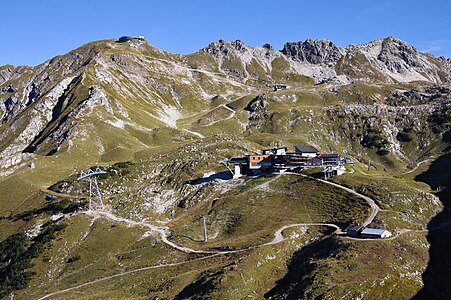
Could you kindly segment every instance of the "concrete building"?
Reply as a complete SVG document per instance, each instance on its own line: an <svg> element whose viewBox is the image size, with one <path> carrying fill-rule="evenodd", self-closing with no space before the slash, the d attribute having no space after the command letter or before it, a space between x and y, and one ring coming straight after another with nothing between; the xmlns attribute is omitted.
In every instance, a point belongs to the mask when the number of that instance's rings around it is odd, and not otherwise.
<svg viewBox="0 0 451 300"><path fill-rule="evenodd" d="M326 178L331 176L343 174L346 171L339 155L334 153L326 154L321 154L316 148L309 146L294 146L295 152L288 152L288 147L278 147L261 150L261 154L250 154L243 157L234 157L223 161L232 173L235 179L243 175L256 175L278 171L283 172L287 170L298 171L307 168L313 168L320 167L324 168ZM234 164L234 171L232 171L226 164Z"/></svg>
<svg viewBox="0 0 451 300"><path fill-rule="evenodd" d="M123 36L118 39L118 42L123 43L121 42L125 42L133 40L141 41L145 41L145 40L144 36Z"/></svg>
<svg viewBox="0 0 451 300"><path fill-rule="evenodd" d="M257 154L255 155L247 155L248 163L248 170L249 170L255 175L259 174L263 172L268 171L272 168L273 162L273 155L267 154Z"/></svg>
<svg viewBox="0 0 451 300"><path fill-rule="evenodd" d="M234 179L242 176L247 168L247 158L243 157L233 157L227 161L230 163L234 165L233 176Z"/></svg>
<svg viewBox="0 0 451 300"><path fill-rule="evenodd" d="M323 164L326 165L339 165L340 163L340 157L338 154L332 153L330 154L320 154L319 157L320 158L323 160Z"/></svg>

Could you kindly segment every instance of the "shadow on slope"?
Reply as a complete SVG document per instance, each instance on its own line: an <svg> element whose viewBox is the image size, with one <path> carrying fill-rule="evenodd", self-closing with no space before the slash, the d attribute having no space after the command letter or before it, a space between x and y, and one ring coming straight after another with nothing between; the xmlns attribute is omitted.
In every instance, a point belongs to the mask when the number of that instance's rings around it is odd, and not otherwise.
<svg viewBox="0 0 451 300"><path fill-rule="evenodd" d="M435 160L428 170L414 178L419 181L429 184L434 190L440 187L445 188L436 194L440 199L444 207L443 211L435 216L428 224L429 232L427 238L430 245L429 251L430 261L423 275L422 274L424 286L413 299L447 299L451 293L451 258L449 254L451 253L451 175L450 168L451 164L451 145L447 150L447 154L442 156ZM444 135L444 142L451 143L451 131Z"/></svg>
<svg viewBox="0 0 451 300"><path fill-rule="evenodd" d="M316 241L311 244L306 246L295 252L291 261L288 266L288 272L284 277L277 281L275 287L263 295L267 299L312 299L312 295L309 295L309 290L315 279L313 274L316 267L315 261L334 256L337 252L339 246L336 238L330 237Z"/></svg>
<svg viewBox="0 0 451 300"><path fill-rule="evenodd" d="M196 179L192 180L190 183L194 185L198 185L203 183L207 183L216 180L228 180L232 179L232 175L229 171L225 171L225 172L216 173L211 175L207 177Z"/></svg>

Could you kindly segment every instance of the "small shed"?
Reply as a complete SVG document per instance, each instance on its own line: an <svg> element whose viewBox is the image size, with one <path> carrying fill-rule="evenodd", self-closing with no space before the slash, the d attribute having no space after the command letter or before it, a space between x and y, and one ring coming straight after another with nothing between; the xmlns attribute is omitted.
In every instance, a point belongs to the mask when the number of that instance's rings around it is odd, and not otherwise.
<svg viewBox="0 0 451 300"><path fill-rule="evenodd" d="M369 228L364 228L366 229L362 230L360 234L362 238L387 238L393 235L392 234L392 233L387 230L383 229Z"/></svg>
<svg viewBox="0 0 451 300"><path fill-rule="evenodd" d="M357 224L352 224L346 228L346 233L348 236L355 237L359 237L361 233L365 228L363 225Z"/></svg>
<svg viewBox="0 0 451 300"><path fill-rule="evenodd" d="M273 86L273 90L275 91L284 90L288 88L288 86L283 84L277 84Z"/></svg>

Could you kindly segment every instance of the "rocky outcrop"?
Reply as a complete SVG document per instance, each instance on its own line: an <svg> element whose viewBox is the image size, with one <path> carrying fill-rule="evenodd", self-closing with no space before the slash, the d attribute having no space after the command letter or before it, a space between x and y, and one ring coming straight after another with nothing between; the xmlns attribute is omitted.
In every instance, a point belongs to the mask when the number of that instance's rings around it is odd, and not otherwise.
<svg viewBox="0 0 451 300"><path fill-rule="evenodd" d="M200 50L206 53L212 54L213 56L220 57L228 56L229 53L237 51L245 52L247 50L245 45L244 44L241 40L236 40L232 42L229 43L222 39L218 40L218 41L211 43L206 47Z"/></svg>
<svg viewBox="0 0 451 300"><path fill-rule="evenodd" d="M419 105L424 104L432 104L436 103L441 100L450 100L451 85L435 85L433 86L426 86L420 87L416 89L404 90L396 89L390 92L390 93L386 100L385 100L388 105L393 106Z"/></svg>
<svg viewBox="0 0 451 300"><path fill-rule="evenodd" d="M388 37L382 41L382 47L381 51L377 57L377 59L384 63L390 71L398 73L411 67L421 67L422 65L419 60L419 56L417 50L413 46L393 37Z"/></svg>
<svg viewBox="0 0 451 300"><path fill-rule="evenodd" d="M281 51L285 55L286 55L296 60L310 62L308 63L316 64L329 63L338 61L343 55L343 50L330 41L326 40L315 40L309 39L303 42L290 42L286 43Z"/></svg>
<svg viewBox="0 0 451 300"><path fill-rule="evenodd" d="M251 100L245 108L245 110L249 112L250 116L249 117L249 122L247 128L248 129L254 127L258 129L262 128L265 124L266 123L269 116L268 114L267 105L267 99L265 95L260 95Z"/></svg>

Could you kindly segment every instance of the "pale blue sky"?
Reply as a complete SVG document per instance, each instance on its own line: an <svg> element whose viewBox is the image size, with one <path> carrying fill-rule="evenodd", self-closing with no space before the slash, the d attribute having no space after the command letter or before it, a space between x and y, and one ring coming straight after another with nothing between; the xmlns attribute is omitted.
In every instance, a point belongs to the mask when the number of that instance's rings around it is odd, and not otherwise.
<svg viewBox="0 0 451 300"><path fill-rule="evenodd" d="M219 39L231 40L240 39L247 45L261 46L265 43L271 43L275 49L281 49L286 41L301 41L309 38L318 39L328 39L340 46L356 43L364 43L391 35L410 43L420 50L439 56L451 57L451 0L430 0L426 1L412 0L378 0L270 1L266 0L190 1L153 1L77 0L71 1L57 0L16 0L1 2L0 35L1 40L0 53L0 65L9 64L20 65L24 64L35 65L53 57L67 52L93 40L116 38L123 35L144 35L148 42L161 49L172 52L185 54L195 52L210 43Z"/></svg>

